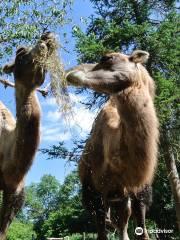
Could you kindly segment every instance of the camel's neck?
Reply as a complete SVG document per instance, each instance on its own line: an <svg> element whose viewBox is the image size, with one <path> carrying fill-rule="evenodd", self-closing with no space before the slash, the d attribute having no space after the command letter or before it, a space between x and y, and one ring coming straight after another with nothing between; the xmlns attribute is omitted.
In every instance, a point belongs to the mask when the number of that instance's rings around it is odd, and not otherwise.
<svg viewBox="0 0 180 240"><path fill-rule="evenodd" d="M125 152L122 151L122 158L127 166L128 171L124 175L127 179L122 180L127 187L132 190L135 187L143 186L145 184L151 184L152 180L157 161L158 126L158 122L152 100L150 96L145 92L138 92L138 95L136 92L132 92L127 95L123 94L123 93L117 97L117 106L119 113L121 121L122 126L122 142L121 149L125 149Z"/></svg>
<svg viewBox="0 0 180 240"><path fill-rule="evenodd" d="M155 116L155 112L153 104L153 102L150 96L145 97L144 95L136 95L131 92L132 93L126 94L120 94L116 99L117 108L122 120L129 129L130 131L131 127L133 129L140 126L138 125L142 123L145 128L149 122L151 115Z"/></svg>
<svg viewBox="0 0 180 240"><path fill-rule="evenodd" d="M40 117L40 108L38 100L35 93L35 90L31 91L24 88L23 87L16 84L16 113L17 117L16 130L15 128L16 134L16 139L14 153L17 163L16 163L19 168L19 171L24 171L24 175L31 165L36 151L39 143L39 139Z"/></svg>
<svg viewBox="0 0 180 240"><path fill-rule="evenodd" d="M117 103L118 109L123 126L124 125L126 140L129 146L131 145L131 149L135 148L134 151L141 151L142 155L145 154L149 154L150 149L152 148L148 145L151 145L153 149L156 145L158 137L158 122L153 102L150 96L143 96L145 95L140 96L139 93L137 96L132 93L128 94L130 95L125 96L123 94L117 97Z"/></svg>

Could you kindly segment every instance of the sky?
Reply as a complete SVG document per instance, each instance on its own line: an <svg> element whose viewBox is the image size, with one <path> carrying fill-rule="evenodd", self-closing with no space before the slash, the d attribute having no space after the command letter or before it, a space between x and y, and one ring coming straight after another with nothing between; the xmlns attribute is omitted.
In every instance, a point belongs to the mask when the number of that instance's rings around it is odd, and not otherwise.
<svg viewBox="0 0 180 240"><path fill-rule="evenodd" d="M70 91L70 97L73 105L73 109L74 115L70 120L68 125L65 120L58 110L55 99L51 96L44 98L39 94L38 95L42 110L41 127L41 143L39 148L49 148L50 146L58 144L59 141L64 141L67 147L71 147L72 139L85 138L90 131L94 119L96 115L96 112L92 112L84 108L84 106L80 102L87 96L81 95L76 95L72 88ZM41 178L44 174L50 174L54 176L62 183L66 175L71 172L74 166L61 159L55 159L47 160L47 156L42 154L39 151L36 155L33 165L27 175L26 180L26 185L29 185L33 182L39 182ZM73 16L74 25L81 25L85 30L85 25L83 25L82 20L85 17L89 16L93 13L93 9L91 3L87 0L75 0L72 12ZM71 53L62 52L61 56L63 60L68 66L65 67L71 67L77 64L77 57L75 51L75 40L71 36L71 29L68 25L65 30L70 38L68 44L65 48ZM1 83L0 86L0 99L12 112L15 117L15 108L14 89L10 88L5 89ZM7 79L7 76L4 77Z"/></svg>

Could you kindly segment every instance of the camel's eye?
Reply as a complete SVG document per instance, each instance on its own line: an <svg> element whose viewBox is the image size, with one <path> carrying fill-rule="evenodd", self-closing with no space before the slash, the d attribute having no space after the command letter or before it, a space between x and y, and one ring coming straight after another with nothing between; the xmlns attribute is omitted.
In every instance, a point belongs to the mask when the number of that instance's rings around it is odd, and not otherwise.
<svg viewBox="0 0 180 240"><path fill-rule="evenodd" d="M100 61L102 63L109 63L113 61L114 57L113 55L107 56L109 55L106 55L102 57Z"/></svg>
<svg viewBox="0 0 180 240"><path fill-rule="evenodd" d="M16 52L16 56L17 55L21 53L26 51L26 48L24 47L19 47Z"/></svg>

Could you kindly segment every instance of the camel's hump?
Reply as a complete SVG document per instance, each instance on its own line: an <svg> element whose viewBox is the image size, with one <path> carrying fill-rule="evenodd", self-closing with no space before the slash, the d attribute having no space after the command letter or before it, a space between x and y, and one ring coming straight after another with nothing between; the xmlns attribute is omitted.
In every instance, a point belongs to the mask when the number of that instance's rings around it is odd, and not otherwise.
<svg viewBox="0 0 180 240"><path fill-rule="evenodd" d="M4 122L5 125L10 127L11 128L15 126L15 122L16 123L14 118L12 114L6 106L0 101L0 123Z"/></svg>

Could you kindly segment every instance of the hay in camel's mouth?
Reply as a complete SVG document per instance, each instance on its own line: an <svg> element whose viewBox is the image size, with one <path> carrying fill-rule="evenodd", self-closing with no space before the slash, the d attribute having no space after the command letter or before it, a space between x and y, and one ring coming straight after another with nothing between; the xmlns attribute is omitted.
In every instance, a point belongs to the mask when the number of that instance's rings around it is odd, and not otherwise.
<svg viewBox="0 0 180 240"><path fill-rule="evenodd" d="M59 58L58 50L60 49L60 45L56 38L54 37L50 38L45 41L46 45L48 48L48 54L46 58L45 58L43 53L38 55L38 57L34 60L36 61L38 65L45 67L48 72L49 72L50 80L50 92L55 99L59 109L59 111L63 116L68 123L70 119L73 116L72 111L72 105L71 103L69 94L67 90L67 83L65 77L65 72L64 65L60 57ZM39 41L42 42L42 40Z"/></svg>

